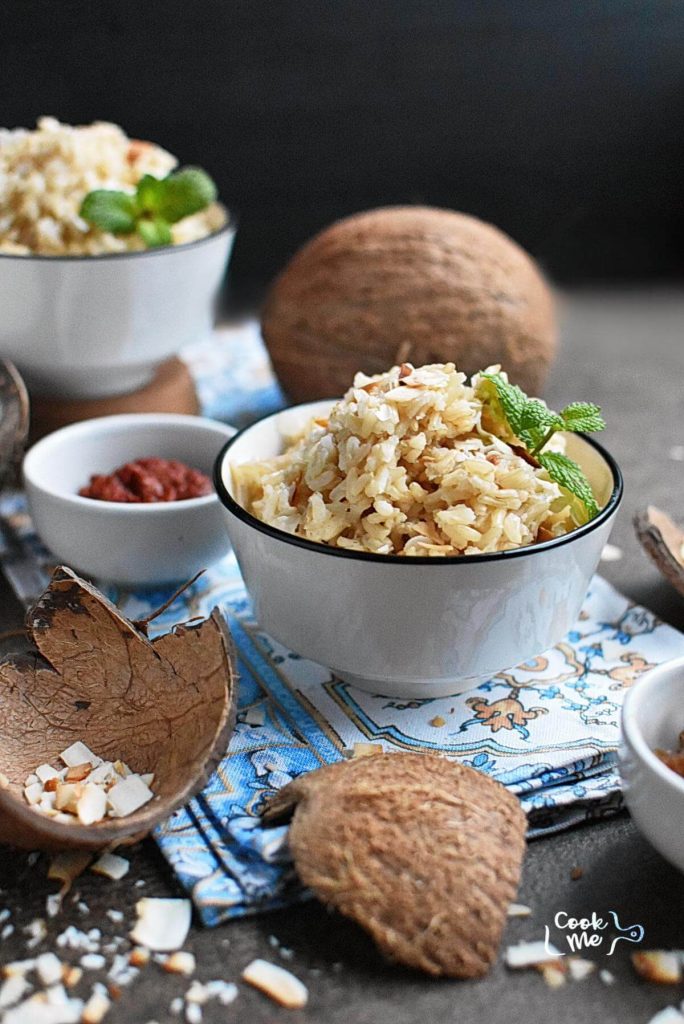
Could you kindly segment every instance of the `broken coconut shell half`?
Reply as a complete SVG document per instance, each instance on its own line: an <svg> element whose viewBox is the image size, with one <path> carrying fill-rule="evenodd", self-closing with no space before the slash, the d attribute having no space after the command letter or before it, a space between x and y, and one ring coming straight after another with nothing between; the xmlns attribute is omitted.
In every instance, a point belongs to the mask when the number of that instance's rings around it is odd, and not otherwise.
<svg viewBox="0 0 684 1024"><path fill-rule="evenodd" d="M0 774L0 842L31 849L103 848L139 839L202 788L224 754L235 722L236 677L230 637L223 619L217 610L199 624L183 625L150 641L143 625L130 622L96 588L62 566L56 570L47 589L27 615L26 631L33 648L0 661ZM135 773L154 773L154 798L129 816L105 819L89 825L58 822L30 807L23 796L24 779L43 763L57 763L60 751L81 740L102 759L126 761Z"/></svg>
<svg viewBox="0 0 684 1024"><path fill-rule="evenodd" d="M634 527L641 545L661 572L680 594L684 595L684 531L665 513L653 505L637 513L634 518Z"/></svg>
<svg viewBox="0 0 684 1024"><path fill-rule="evenodd" d="M510 903L516 895L525 847L526 819L517 798L488 776L438 755L397 752L349 760L315 770L286 785L270 802L263 816L267 823L293 816L288 839L298 876L323 901L366 929L387 958L431 974L465 978L484 976L496 958Z"/></svg>

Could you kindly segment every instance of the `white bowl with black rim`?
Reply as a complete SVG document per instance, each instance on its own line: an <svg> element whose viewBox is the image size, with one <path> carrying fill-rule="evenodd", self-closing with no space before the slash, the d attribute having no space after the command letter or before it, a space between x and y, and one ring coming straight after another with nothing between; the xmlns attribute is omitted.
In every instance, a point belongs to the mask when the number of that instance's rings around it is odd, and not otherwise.
<svg viewBox="0 0 684 1024"><path fill-rule="evenodd" d="M260 624L276 639L303 656L329 667L336 675L368 691L403 698L426 698L459 693L541 653L562 639L575 622L621 501L623 486L620 470L611 456L595 440L579 435L567 435L567 453L581 465L592 485L601 511L591 522L560 538L504 552L454 557L403 557L354 552L309 541L273 528L254 517L234 499L232 466L270 458L283 451L283 435L294 435L311 417L326 417L333 403L326 401L298 406L268 417L240 432L225 445L215 465L214 482L225 513L225 523Z"/></svg>
<svg viewBox="0 0 684 1024"><path fill-rule="evenodd" d="M227 213L225 226L199 241L144 250L85 256L19 255L0 253L0 355L15 361L30 389L38 393L66 399L89 399L129 393L150 383L158 366L188 344L207 337L213 326L216 300L227 266L235 235L235 223Z"/></svg>
<svg viewBox="0 0 684 1024"><path fill-rule="evenodd" d="M130 587L153 587L183 582L226 555L231 548L223 522L223 511L216 493L178 501L128 504L91 499L78 493L94 475L109 474L126 462L150 456L178 460L210 476L218 451L235 432L234 428L204 417L175 414L125 414L93 419L68 426L38 441L27 453L23 462L23 477L32 521L43 543L55 555L55 560L89 577Z"/></svg>
<svg viewBox="0 0 684 1024"><path fill-rule="evenodd" d="M684 729L684 658L679 658L657 667L644 674L626 694L622 711L622 731L619 760L625 802L639 830L662 856L684 873L684 778L667 766L655 753L656 749L675 750L679 748L679 737Z"/></svg>

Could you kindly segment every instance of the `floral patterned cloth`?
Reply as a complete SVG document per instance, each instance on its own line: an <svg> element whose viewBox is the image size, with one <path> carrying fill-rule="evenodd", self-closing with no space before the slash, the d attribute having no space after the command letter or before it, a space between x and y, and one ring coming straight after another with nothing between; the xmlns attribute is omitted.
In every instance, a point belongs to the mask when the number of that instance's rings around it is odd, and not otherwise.
<svg viewBox="0 0 684 1024"><path fill-rule="evenodd" d="M531 837L545 835L586 819L604 817L622 806L615 760L622 695L644 670L684 653L684 636L629 601L598 576L593 580L575 628L557 647L462 694L449 698L401 700L362 692L272 640L257 624L233 556L214 566L154 622L155 632L219 606L225 613L237 648L240 678L238 722L226 756L203 792L156 830L156 840L207 925L280 906L307 895L296 884L288 855L285 827L262 829L258 813L267 797L298 774L345 757L357 743L374 743L386 750L440 751L493 776L519 795L529 819ZM249 324L185 354L198 379L198 388L207 414L242 423L280 407L283 401L254 328ZM0 501L4 543L0 556L5 572L20 597L27 603L44 588L52 561L35 536L20 493ZM106 588L127 614L139 618L164 603L166 591L130 593Z"/></svg>

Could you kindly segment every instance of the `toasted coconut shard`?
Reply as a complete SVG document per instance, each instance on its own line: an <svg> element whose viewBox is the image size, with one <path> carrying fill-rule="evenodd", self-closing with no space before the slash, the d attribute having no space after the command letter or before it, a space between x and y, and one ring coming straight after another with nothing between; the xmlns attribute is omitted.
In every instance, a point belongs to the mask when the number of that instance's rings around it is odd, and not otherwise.
<svg viewBox="0 0 684 1024"><path fill-rule="evenodd" d="M189 976L193 974L196 968L196 960L192 953L185 951L177 951L168 956L163 964L163 968L167 973L178 974Z"/></svg>
<svg viewBox="0 0 684 1024"><path fill-rule="evenodd" d="M169 952L180 949L185 941L191 924L191 904L189 900L169 898L143 898L136 903L137 922L130 934L132 941L155 952Z"/></svg>
<svg viewBox="0 0 684 1024"><path fill-rule="evenodd" d="M631 955L632 964L637 974L646 981L657 984L678 984L682 979L682 952L675 951L651 950L653 951L638 951Z"/></svg>
<svg viewBox="0 0 684 1024"><path fill-rule="evenodd" d="M299 877L321 900L365 927L386 957L434 975L477 977L484 975L495 960L509 906L516 893L525 846L526 819L517 799L494 780L472 769L436 755L400 753L349 759L302 776L275 795L264 817L271 822L293 814L288 841Z"/></svg>
<svg viewBox="0 0 684 1024"><path fill-rule="evenodd" d="M242 975L243 980L258 989L278 1004L289 1009L299 1009L305 1007L308 1001L308 991L305 985L293 974L280 966L261 959L255 959L243 970Z"/></svg>
<svg viewBox="0 0 684 1024"><path fill-rule="evenodd" d="M100 856L96 862L91 866L91 871L96 874L106 877L113 880L119 880L127 874L130 868L130 863L127 859L112 853L106 852Z"/></svg>
<svg viewBox="0 0 684 1024"><path fill-rule="evenodd" d="M641 545L661 572L677 591L684 596L684 531L665 513L653 505L637 513L634 519L634 527Z"/></svg>
<svg viewBox="0 0 684 1024"><path fill-rule="evenodd" d="M522 969L539 966L549 963L558 963L561 958L561 953L553 944L540 940L535 941L523 942L507 947L505 954L505 961L507 966L512 969Z"/></svg>

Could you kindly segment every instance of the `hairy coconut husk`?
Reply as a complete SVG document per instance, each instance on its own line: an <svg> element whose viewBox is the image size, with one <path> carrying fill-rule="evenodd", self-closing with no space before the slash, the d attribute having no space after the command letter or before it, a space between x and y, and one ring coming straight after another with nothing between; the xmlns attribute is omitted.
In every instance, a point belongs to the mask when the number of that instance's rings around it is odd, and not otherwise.
<svg viewBox="0 0 684 1024"><path fill-rule="evenodd" d="M343 395L359 369L369 374L380 373L399 362L426 363L452 361L468 375L499 362L514 381L530 394L540 394L556 351L556 327L553 297L536 264L515 242L490 224L454 211L424 207L389 207L358 214L333 224L300 249L273 284L262 315L262 332L278 376L291 400L298 402Z"/></svg>
<svg viewBox="0 0 684 1024"><path fill-rule="evenodd" d="M526 818L516 797L492 779L472 769L437 755L400 753L348 760L305 774L283 788L271 802L265 816L270 821L293 814L288 840L299 877L321 900L360 924L389 958L433 975L473 978L485 975L496 957L509 905L516 894L525 846Z"/></svg>

